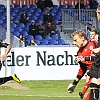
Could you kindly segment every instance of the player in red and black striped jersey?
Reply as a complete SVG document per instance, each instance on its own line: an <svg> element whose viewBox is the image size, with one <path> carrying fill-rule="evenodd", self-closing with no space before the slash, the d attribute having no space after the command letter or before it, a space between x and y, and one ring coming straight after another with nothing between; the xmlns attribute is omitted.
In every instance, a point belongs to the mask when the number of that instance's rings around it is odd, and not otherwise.
<svg viewBox="0 0 100 100"><path fill-rule="evenodd" d="M87 71L88 70L90 70L94 61L95 56L93 55L91 55L91 51L95 48L96 48L96 46L94 42L93 41L89 41L87 40L87 36L85 32L81 30L77 30L79 31L75 31L72 35L73 39L73 44L75 44L79 49L77 53L77 57L75 59L75 63L79 63L80 67L75 80L74 79L73 83L69 84L68 88L68 92L70 93L74 92L74 90L76 86L81 79Z"/></svg>

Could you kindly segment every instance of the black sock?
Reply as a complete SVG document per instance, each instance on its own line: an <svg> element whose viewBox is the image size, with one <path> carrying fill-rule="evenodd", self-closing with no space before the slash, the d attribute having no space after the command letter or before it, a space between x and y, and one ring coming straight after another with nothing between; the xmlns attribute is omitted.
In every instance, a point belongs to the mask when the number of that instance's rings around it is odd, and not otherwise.
<svg viewBox="0 0 100 100"><path fill-rule="evenodd" d="M7 82L8 81L13 80L13 77L11 76L8 77L0 78L0 84L3 84Z"/></svg>
<svg viewBox="0 0 100 100"><path fill-rule="evenodd" d="M99 89L97 84L93 83L91 83L90 86L91 91L90 96L90 100L98 100L99 98Z"/></svg>
<svg viewBox="0 0 100 100"><path fill-rule="evenodd" d="M79 81L74 80L73 83L73 85L77 85Z"/></svg>

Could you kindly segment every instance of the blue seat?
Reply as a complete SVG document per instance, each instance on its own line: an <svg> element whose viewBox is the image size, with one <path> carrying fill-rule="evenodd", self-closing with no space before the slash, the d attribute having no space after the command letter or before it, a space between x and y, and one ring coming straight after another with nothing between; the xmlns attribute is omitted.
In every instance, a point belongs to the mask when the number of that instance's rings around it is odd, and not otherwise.
<svg viewBox="0 0 100 100"><path fill-rule="evenodd" d="M56 16L58 15L54 16L54 20L61 20L60 16Z"/></svg>
<svg viewBox="0 0 100 100"><path fill-rule="evenodd" d="M67 7L64 5L60 5L59 8L61 9L65 9Z"/></svg>
<svg viewBox="0 0 100 100"><path fill-rule="evenodd" d="M54 40L58 40L58 36L56 35L52 35L52 39Z"/></svg>
<svg viewBox="0 0 100 100"><path fill-rule="evenodd" d="M42 40L42 36L40 35L36 35L35 38L35 40Z"/></svg>
<svg viewBox="0 0 100 100"><path fill-rule="evenodd" d="M27 40L35 39L34 38L32 35L27 35L26 39L27 37Z"/></svg>
<svg viewBox="0 0 100 100"><path fill-rule="evenodd" d="M40 8L37 8L36 7L35 12L41 13L42 12Z"/></svg>
<svg viewBox="0 0 100 100"><path fill-rule="evenodd" d="M67 9L73 9L74 8L73 5L69 5L68 4Z"/></svg>
<svg viewBox="0 0 100 100"><path fill-rule="evenodd" d="M44 39L41 41L41 45L48 45L48 40Z"/></svg>
<svg viewBox="0 0 100 100"><path fill-rule="evenodd" d="M12 23L10 24L12 28L16 28L18 26L14 23Z"/></svg>
<svg viewBox="0 0 100 100"><path fill-rule="evenodd" d="M53 5L53 9L58 9L58 5Z"/></svg>
<svg viewBox="0 0 100 100"><path fill-rule="evenodd" d="M51 39L50 35L46 35L45 39L49 41Z"/></svg>
<svg viewBox="0 0 100 100"><path fill-rule="evenodd" d="M29 46L30 44L30 40L26 39L26 42Z"/></svg>
<svg viewBox="0 0 100 100"><path fill-rule="evenodd" d="M14 17L16 18L15 19L19 21L20 20L20 16L18 15Z"/></svg>
<svg viewBox="0 0 100 100"><path fill-rule="evenodd" d="M30 8L35 9L36 9L36 5L31 4L30 7Z"/></svg>
<svg viewBox="0 0 100 100"><path fill-rule="evenodd" d="M11 28L10 26L10 32L13 33L14 32L14 28Z"/></svg>
<svg viewBox="0 0 100 100"><path fill-rule="evenodd" d="M31 23L28 23L24 26L29 27Z"/></svg>
<svg viewBox="0 0 100 100"><path fill-rule="evenodd" d="M49 45L56 45L57 43L57 41L52 39L51 38Z"/></svg>
<svg viewBox="0 0 100 100"><path fill-rule="evenodd" d="M18 27L24 28L26 26L22 23L20 23L19 22Z"/></svg>
<svg viewBox="0 0 100 100"><path fill-rule="evenodd" d="M59 25L60 24L58 20L56 19L52 20L57 24L55 25Z"/></svg>
<svg viewBox="0 0 100 100"><path fill-rule="evenodd" d="M56 16L61 16L61 11L57 11L59 12L56 12Z"/></svg>
<svg viewBox="0 0 100 100"><path fill-rule="evenodd" d="M35 17L39 16L39 13L38 12L33 12L33 16L37 16Z"/></svg>
<svg viewBox="0 0 100 100"><path fill-rule="evenodd" d="M40 41L39 40L35 40L35 43L38 45L40 45Z"/></svg>
<svg viewBox="0 0 100 100"><path fill-rule="evenodd" d="M2 28L3 26L6 30L7 28L7 23L2 23Z"/></svg>
<svg viewBox="0 0 100 100"><path fill-rule="evenodd" d="M22 28L20 27L16 27L15 30L19 32L22 32Z"/></svg>
<svg viewBox="0 0 100 100"><path fill-rule="evenodd" d="M64 45L65 43L66 42L62 39L59 39L58 41L58 45Z"/></svg>
<svg viewBox="0 0 100 100"><path fill-rule="evenodd" d="M4 21L6 18L6 17L2 15L1 17L0 15L0 19Z"/></svg>
<svg viewBox="0 0 100 100"><path fill-rule="evenodd" d="M21 32L23 36L24 37L26 38L28 35L27 31L23 31Z"/></svg>
<svg viewBox="0 0 100 100"><path fill-rule="evenodd" d="M14 8L19 9L21 8L20 5L14 5Z"/></svg>
<svg viewBox="0 0 100 100"><path fill-rule="evenodd" d="M0 18L0 26L3 22Z"/></svg>
<svg viewBox="0 0 100 100"><path fill-rule="evenodd" d="M20 33L18 31L14 31L13 34L14 35L17 37L19 37Z"/></svg>
<svg viewBox="0 0 100 100"><path fill-rule="evenodd" d="M29 9L28 8L28 6L26 5L22 5L23 10Z"/></svg>
<svg viewBox="0 0 100 100"><path fill-rule="evenodd" d="M31 19L35 21L37 20L37 16L32 16Z"/></svg>

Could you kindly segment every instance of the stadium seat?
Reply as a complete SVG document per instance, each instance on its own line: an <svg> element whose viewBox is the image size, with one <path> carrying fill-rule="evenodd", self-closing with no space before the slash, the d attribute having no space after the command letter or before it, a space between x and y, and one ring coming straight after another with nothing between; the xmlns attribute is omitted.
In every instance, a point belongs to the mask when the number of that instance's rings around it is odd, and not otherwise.
<svg viewBox="0 0 100 100"><path fill-rule="evenodd" d="M36 9L36 5L31 4L30 7L30 8L35 9Z"/></svg>
<svg viewBox="0 0 100 100"><path fill-rule="evenodd" d="M16 28L18 26L14 23L12 23L10 24L12 28Z"/></svg>
<svg viewBox="0 0 100 100"><path fill-rule="evenodd" d="M6 17L2 15L1 17L0 15L0 18L3 22L6 18Z"/></svg>
<svg viewBox="0 0 100 100"><path fill-rule="evenodd" d="M45 39L49 41L51 39L50 35L46 35Z"/></svg>
<svg viewBox="0 0 100 100"><path fill-rule="evenodd" d="M3 22L0 18L0 24L1 26Z"/></svg>
<svg viewBox="0 0 100 100"><path fill-rule="evenodd" d="M69 5L68 4L67 9L73 9L74 8L73 5Z"/></svg>
<svg viewBox="0 0 100 100"><path fill-rule="evenodd" d="M62 39L59 39L58 41L58 45L64 45L65 43L66 42Z"/></svg>
<svg viewBox="0 0 100 100"><path fill-rule="evenodd" d="M26 39L27 37L27 40L35 39L34 38L32 35L27 35Z"/></svg>
<svg viewBox="0 0 100 100"><path fill-rule="evenodd" d="M41 45L48 45L48 40L44 39L41 41Z"/></svg>
<svg viewBox="0 0 100 100"><path fill-rule="evenodd" d="M49 45L56 45L57 43L57 41L52 39L51 38Z"/></svg>
<svg viewBox="0 0 100 100"><path fill-rule="evenodd" d="M35 40L35 43L38 45L40 45L40 41L39 40Z"/></svg>
<svg viewBox="0 0 100 100"><path fill-rule="evenodd" d="M28 35L27 31L23 31L21 32L23 35L23 37L27 37Z"/></svg>
<svg viewBox="0 0 100 100"><path fill-rule="evenodd" d="M58 36L56 35L52 35L52 39L54 40L58 40Z"/></svg>
<svg viewBox="0 0 100 100"><path fill-rule="evenodd" d="M24 28L26 26L22 23L20 23L19 22L18 27Z"/></svg>
<svg viewBox="0 0 100 100"><path fill-rule="evenodd" d="M19 32L22 32L22 28L20 27L16 27L15 30Z"/></svg>
<svg viewBox="0 0 100 100"><path fill-rule="evenodd" d="M13 33L14 32L14 28L11 28L10 26L10 32Z"/></svg>
<svg viewBox="0 0 100 100"><path fill-rule="evenodd" d="M20 33L18 31L14 31L13 34L14 35L17 37L19 37Z"/></svg>
<svg viewBox="0 0 100 100"><path fill-rule="evenodd" d="M40 35L36 35L35 38L35 40L42 40L42 36Z"/></svg>
<svg viewBox="0 0 100 100"><path fill-rule="evenodd" d="M2 28L3 26L6 30L7 28L7 23L2 23Z"/></svg>

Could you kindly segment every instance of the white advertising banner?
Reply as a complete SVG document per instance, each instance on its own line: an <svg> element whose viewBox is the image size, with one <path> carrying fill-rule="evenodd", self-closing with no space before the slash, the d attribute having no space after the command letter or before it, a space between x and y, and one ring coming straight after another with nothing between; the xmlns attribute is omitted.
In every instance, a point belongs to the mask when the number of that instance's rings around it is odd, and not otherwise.
<svg viewBox="0 0 100 100"><path fill-rule="evenodd" d="M7 57L7 61L8 69L7 67L8 75L10 75L16 73L21 80L59 80L70 79L74 79L76 77L79 67L79 65L75 65L74 63L74 59L78 49L77 47L34 47L30 48L18 48L12 49L10 53L9 53ZM0 73L0 76L4 76L5 74L5 66L4 68L5 62L3 62L3 67Z"/></svg>

